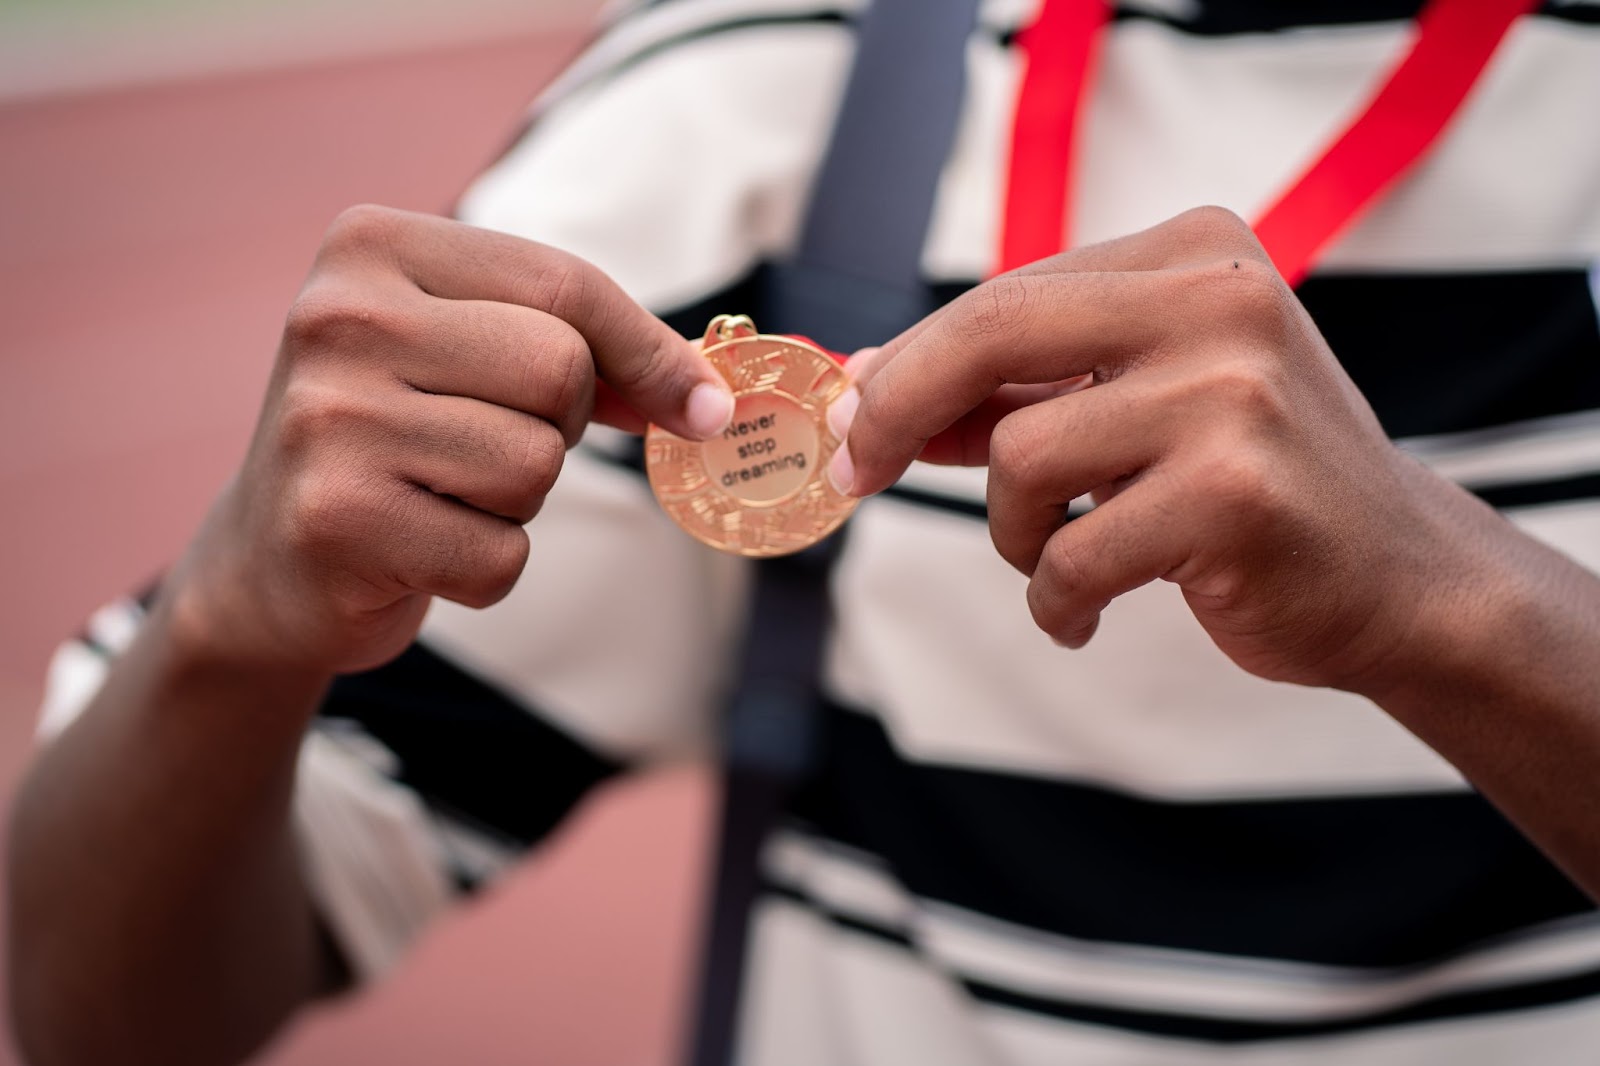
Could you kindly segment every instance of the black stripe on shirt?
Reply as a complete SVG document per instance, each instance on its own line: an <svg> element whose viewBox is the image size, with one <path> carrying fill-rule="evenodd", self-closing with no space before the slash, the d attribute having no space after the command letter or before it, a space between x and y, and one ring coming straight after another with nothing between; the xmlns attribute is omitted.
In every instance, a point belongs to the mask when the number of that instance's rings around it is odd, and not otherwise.
<svg viewBox="0 0 1600 1066"><path fill-rule="evenodd" d="M159 576L145 583L131 599L135 605L136 622L142 624L143 618L152 608L161 589L163 577ZM90 630L87 623L72 637L75 641L99 657L108 661L116 659L119 653L101 642Z"/></svg>
<svg viewBox="0 0 1600 1066"><path fill-rule="evenodd" d="M1566 0L1547 0L1537 14L1579 24L1600 26L1600 4L1588 3L1573 3Z"/></svg>
<svg viewBox="0 0 1600 1066"><path fill-rule="evenodd" d="M765 267L758 267L728 285L692 303L658 313L665 323L687 338L697 341L703 338L712 319L721 314L743 314L751 316L759 329L763 326L762 295L767 286Z"/></svg>
<svg viewBox="0 0 1600 1066"><path fill-rule="evenodd" d="M1467 432L1525 420L1600 409L1600 327L1588 275L1580 269L1485 274L1314 276L1298 292L1325 338L1392 437L1404 437ZM764 266L698 302L663 315L664 319L685 336L698 337L716 313L751 313L760 325ZM1598 497L1595 475L1583 475L1524 485L1467 486L1496 507L1514 507ZM988 511L983 501L901 485L888 491L889 497L986 521ZM936 306L950 303L977 283L953 280L930 286Z"/></svg>
<svg viewBox="0 0 1600 1066"><path fill-rule="evenodd" d="M1158 22L1190 34L1211 36L1289 31L1410 20L1416 18L1423 6L1422 0L1298 0L1294 3L1285 3L1280 0L1202 0L1192 18L1167 14L1145 8L1117 9L1114 17L1119 22ZM1537 15L1579 23L1600 23L1600 7L1567 4L1552 0L1541 7Z"/></svg>
<svg viewBox="0 0 1600 1066"><path fill-rule="evenodd" d="M1600 409L1600 323L1588 273L1577 269L1491 273L1312 275L1296 292L1329 345L1393 438L1473 431L1543 417ZM932 287L940 306L958 297L974 283L957 280Z"/></svg>
<svg viewBox="0 0 1600 1066"><path fill-rule="evenodd" d="M1392 438L1469 432L1539 418L1600 409L1600 323L1588 272L1578 269L1490 273L1314 275L1297 292L1327 342ZM663 317L682 333L698 339L711 317L722 312L752 314L759 326L764 268L759 268L720 291ZM976 281L949 281L929 286L936 306L948 304L976 285Z"/></svg>
<svg viewBox="0 0 1600 1066"><path fill-rule="evenodd" d="M884 495L892 499L911 504L949 512L971 518L987 521L988 515L987 505L984 501L897 484L885 491Z"/></svg>
<svg viewBox="0 0 1600 1066"><path fill-rule="evenodd" d="M1140 1010L1039 995L952 973L948 976L979 1002L1073 1022L1172 1038L1218 1043L1241 1043L1325 1036L1550 1006L1600 995L1600 970L1531 982L1448 993L1390 1008L1330 1019L1302 1022L1283 1022ZM839 911L795 888L770 882L763 884L763 897L782 899L802 907L840 928L922 955L914 936L907 930Z"/></svg>
<svg viewBox="0 0 1600 1066"><path fill-rule="evenodd" d="M1488 486L1471 489L1477 496L1494 507L1504 509L1533 506L1584 499L1600 499L1600 472L1544 481L1519 484Z"/></svg>
<svg viewBox="0 0 1600 1066"><path fill-rule="evenodd" d="M899 755L877 719L836 706L827 715L825 753L814 780L797 796L793 811L834 841L879 856L908 891L1027 927L1077 938L1344 966L1393 967L1426 964L1542 922L1592 911L1593 904L1480 797L1470 792L1239 801L1169 802L1074 782L912 762Z"/></svg>
<svg viewBox="0 0 1600 1066"><path fill-rule="evenodd" d="M396 755L401 765L399 780L419 792L429 803L518 844L531 845L542 839L593 786L621 769L620 765L587 747L530 708L417 642L396 660L373 670L336 679L318 713L322 718L354 720Z"/></svg>
<svg viewBox="0 0 1600 1066"><path fill-rule="evenodd" d="M1193 15L1185 16L1165 13L1142 6L1117 6L1112 15L1117 22L1158 22L1195 35L1223 35L1270 32L1413 20L1424 6L1422 0L1299 0L1293 4L1277 0L1207 0L1193 5ZM1536 12L1541 16L1582 23L1600 23L1600 6L1566 3L1561 0L1549 0ZM685 3L689 0L652 0L643 7L647 9ZM1016 29L1007 30L1007 42L1014 37Z"/></svg>
<svg viewBox="0 0 1600 1066"><path fill-rule="evenodd" d="M961 982L979 1001L1073 1021L1170 1037L1221 1043L1239 1043L1325 1036L1550 1006L1600 995L1600 969L1570 976L1531 983L1461 992L1427 999L1387 1011L1315 1022L1285 1023L1137 1011L1087 1003L1053 1000L970 980Z"/></svg>
<svg viewBox="0 0 1600 1066"><path fill-rule="evenodd" d="M1298 0L1294 3L1284 3L1280 0L1206 0L1195 5L1193 17L1166 14L1143 7L1118 9L1113 16L1118 21L1154 21L1196 35L1223 35L1266 32L1414 19L1422 7L1421 0Z"/></svg>
<svg viewBox="0 0 1600 1066"><path fill-rule="evenodd" d="M870 920L829 907L799 888L781 883L763 875L758 900L762 898L779 898L804 907L842 928L850 929L902 947L914 948L914 941L907 930Z"/></svg>
<svg viewBox="0 0 1600 1066"><path fill-rule="evenodd" d="M1298 289L1299 296L1322 333L1391 436L1396 438L1462 432L1600 407L1600 325L1587 272L1575 269L1484 274L1312 276Z"/></svg>

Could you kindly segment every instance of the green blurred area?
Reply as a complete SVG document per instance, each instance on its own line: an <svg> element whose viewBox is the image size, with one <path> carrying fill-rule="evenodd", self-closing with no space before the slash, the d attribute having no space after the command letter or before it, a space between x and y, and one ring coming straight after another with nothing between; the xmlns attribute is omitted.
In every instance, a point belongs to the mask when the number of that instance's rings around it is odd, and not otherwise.
<svg viewBox="0 0 1600 1066"><path fill-rule="evenodd" d="M65 9L88 10L99 10L140 9L144 10L198 4L204 0L140 0L134 4L126 0L0 0L0 13L43 11L54 13Z"/></svg>
<svg viewBox="0 0 1600 1066"><path fill-rule="evenodd" d="M138 17L146 14L173 11L200 11L222 14L235 10L239 11L278 8L311 8L325 6L328 0L215 0L0 0L0 15L23 15L45 17L91 14L113 17Z"/></svg>
<svg viewBox="0 0 1600 1066"><path fill-rule="evenodd" d="M329 7L350 6L349 0L0 0L0 30L25 33L41 31L45 33L84 31L93 32L153 24L160 25L227 22L247 18L255 20L276 11L286 16L294 16Z"/></svg>

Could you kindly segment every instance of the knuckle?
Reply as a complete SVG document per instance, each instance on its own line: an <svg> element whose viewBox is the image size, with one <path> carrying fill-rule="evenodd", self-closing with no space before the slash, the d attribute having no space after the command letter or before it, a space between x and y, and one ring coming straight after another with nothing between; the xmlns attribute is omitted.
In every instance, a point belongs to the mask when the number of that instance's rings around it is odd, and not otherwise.
<svg viewBox="0 0 1600 1066"><path fill-rule="evenodd" d="M1021 276L1008 276L995 279L980 286L964 298L968 303L965 316L967 329L977 338L989 340L1009 335L1017 326L1026 310L1031 298L1029 278Z"/></svg>
<svg viewBox="0 0 1600 1066"><path fill-rule="evenodd" d="M345 389L303 380L295 380L286 385L278 419L278 439L283 450L290 454L303 454L330 440L349 433L354 426L365 423L371 416L360 399Z"/></svg>
<svg viewBox="0 0 1600 1066"><path fill-rule="evenodd" d="M371 405L349 389L298 379L285 386L277 420L278 448L291 457L313 455L330 443L349 439L363 427L370 427L382 417Z"/></svg>
<svg viewBox="0 0 1600 1066"><path fill-rule="evenodd" d="M388 245L403 222L404 214L394 209L368 203L350 206L339 213L329 227L323 241L323 251L334 255L364 251Z"/></svg>
<svg viewBox="0 0 1600 1066"><path fill-rule="evenodd" d="M527 532L519 527L506 527L489 547L485 564L485 576L500 599L514 585L521 575L530 555L530 542Z"/></svg>
<svg viewBox="0 0 1600 1066"><path fill-rule="evenodd" d="M1231 342L1263 345L1274 350L1286 350L1293 343L1298 321L1297 300L1271 263L1244 253L1237 253L1183 270L1174 277L1175 295L1212 324L1212 328Z"/></svg>
<svg viewBox="0 0 1600 1066"><path fill-rule="evenodd" d="M1228 246L1237 246L1241 235L1252 235L1249 225L1238 214L1227 208L1216 205L1203 205L1187 210L1173 219L1173 226L1195 243Z"/></svg>
<svg viewBox="0 0 1600 1066"><path fill-rule="evenodd" d="M1039 573L1053 590L1058 600L1062 600L1087 586L1088 572L1085 562L1069 536L1059 535L1047 541L1041 556Z"/></svg>
<svg viewBox="0 0 1600 1066"><path fill-rule="evenodd" d="M1275 301L1279 300L1288 290L1277 270L1270 262L1258 257L1242 257L1237 260L1237 267L1231 259L1225 264L1229 275L1239 286L1258 291L1262 297L1270 296ZM1224 264L1218 263L1217 268L1222 269Z"/></svg>
<svg viewBox="0 0 1600 1066"><path fill-rule="evenodd" d="M1273 368L1266 359L1233 358L1219 361L1212 365L1202 377L1204 395L1207 401L1228 411L1231 418L1248 423L1262 416L1277 413L1281 407L1280 393Z"/></svg>
<svg viewBox="0 0 1600 1066"><path fill-rule="evenodd" d="M311 287L297 298L286 319L284 330L285 349L292 356L301 357L318 354L348 353L368 349L376 343L401 337L409 331L405 316L393 308L348 289L331 287Z"/></svg>
<svg viewBox="0 0 1600 1066"><path fill-rule="evenodd" d="M592 356L587 345L575 331L566 330L541 347L538 356L532 361L531 369L542 370L551 381L548 412L552 418L564 419L583 406L593 389L594 369Z"/></svg>
<svg viewBox="0 0 1600 1066"><path fill-rule="evenodd" d="M1247 446L1234 446L1216 454L1203 464L1200 474L1200 488L1209 499L1226 512L1240 514L1271 510L1275 506L1278 494L1277 480L1267 457L1260 450Z"/></svg>
<svg viewBox="0 0 1600 1066"><path fill-rule="evenodd" d="M1246 320L1261 325L1271 324L1275 328L1288 318L1288 312L1293 297L1277 271L1271 264L1255 258L1245 257L1219 264L1217 270L1225 270L1233 289L1232 304L1245 315Z"/></svg>
<svg viewBox="0 0 1600 1066"><path fill-rule="evenodd" d="M529 557L530 542L526 531L519 527L506 526L482 535L469 556L474 561L469 570L455 580L460 590L453 598L469 607L485 608L505 599L520 577Z"/></svg>
<svg viewBox="0 0 1600 1066"><path fill-rule="evenodd" d="M353 302L325 291L309 289L299 295L291 306L285 321L284 336L286 349L292 353L299 354L320 348L342 333L353 319Z"/></svg>
<svg viewBox="0 0 1600 1066"><path fill-rule="evenodd" d="M1043 458L1048 441L1046 432L1033 420L1019 417L1021 413L1003 418L995 427L990 439L990 458L991 476L997 478L1004 488L1026 493L1041 486L1044 479L1045 469Z"/></svg>
<svg viewBox="0 0 1600 1066"><path fill-rule="evenodd" d="M305 554L313 556L323 554L348 542L363 523L368 504L367 498L355 490L352 479L342 478L319 472L300 477L293 488L284 514L283 535L285 542Z"/></svg>
<svg viewBox="0 0 1600 1066"><path fill-rule="evenodd" d="M1048 585L1045 576L1037 572L1029 582L1026 593L1026 600L1030 614L1036 627L1047 634L1053 635L1059 624L1059 612L1056 605L1056 595Z"/></svg>
<svg viewBox="0 0 1600 1066"><path fill-rule="evenodd" d="M1273 352L1290 352L1298 341L1299 316L1296 312L1296 298L1271 265L1251 259L1239 259L1237 271L1228 271L1241 276L1234 281L1234 297L1230 303L1232 324L1239 335Z"/></svg>
<svg viewBox="0 0 1600 1066"><path fill-rule="evenodd" d="M682 353L664 343L653 343L648 351L635 360L626 361L608 371L610 384L625 392L650 395L668 389L684 367L678 356Z"/></svg>
<svg viewBox="0 0 1600 1066"><path fill-rule="evenodd" d="M1036 573L1042 548L1040 533L1019 516L1014 506L1007 506L991 499L989 506L989 529L991 542L997 553L1010 567L1030 578Z"/></svg>
<svg viewBox="0 0 1600 1066"><path fill-rule="evenodd" d="M1071 598L1071 585L1060 569L1057 561L1063 554L1057 543L1062 538L1055 538L1047 545L1039 566L1029 582L1027 590L1027 601L1030 613L1037 627L1049 635L1058 636L1066 624Z"/></svg>
<svg viewBox="0 0 1600 1066"><path fill-rule="evenodd" d="M598 289L594 269L576 257L558 253L540 257L528 282L531 291L535 293L535 305L564 320L589 319L596 311Z"/></svg>
<svg viewBox="0 0 1600 1066"><path fill-rule="evenodd" d="M554 486L563 464L566 448L559 431L549 424L541 421L534 421L513 445L511 459L515 482L525 494L542 498Z"/></svg>

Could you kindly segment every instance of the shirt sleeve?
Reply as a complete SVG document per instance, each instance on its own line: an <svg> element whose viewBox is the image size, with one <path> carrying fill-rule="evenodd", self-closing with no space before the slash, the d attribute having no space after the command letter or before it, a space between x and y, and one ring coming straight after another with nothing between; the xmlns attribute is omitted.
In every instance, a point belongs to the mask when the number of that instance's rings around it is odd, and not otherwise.
<svg viewBox="0 0 1600 1066"><path fill-rule="evenodd" d="M842 93L855 46L850 20L860 0L675 0L645 5L621 18L533 104L523 136L468 189L456 209L463 221L560 247L602 268L641 304L663 315L722 292L793 245ZM722 309L753 314L754 308Z"/></svg>
<svg viewBox="0 0 1600 1066"><path fill-rule="evenodd" d="M525 705L418 642L390 665L336 680L306 735L299 757L292 813L310 890L326 925L358 979L372 978L390 968L431 921L463 896L492 879L543 838L590 789L624 765L584 745ZM50 663L38 730L40 742L50 743L88 707L120 654L131 644L145 619L146 607L126 597L95 611L81 633L59 646Z"/></svg>

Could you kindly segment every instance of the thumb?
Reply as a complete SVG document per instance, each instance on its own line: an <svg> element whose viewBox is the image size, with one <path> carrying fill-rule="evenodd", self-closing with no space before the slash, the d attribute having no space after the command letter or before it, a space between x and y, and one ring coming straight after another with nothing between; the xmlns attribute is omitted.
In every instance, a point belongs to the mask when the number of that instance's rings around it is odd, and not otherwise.
<svg viewBox="0 0 1600 1066"><path fill-rule="evenodd" d="M611 317L606 327L591 339L598 376L621 403L649 421L681 437L705 441L726 429L732 418L736 401L729 386L702 355L698 343L687 340L638 305L627 300L627 306Z"/></svg>
<svg viewBox="0 0 1600 1066"><path fill-rule="evenodd" d="M577 257L563 256L563 283L548 309L578 330L590 348L598 377L624 406L678 436L705 441L723 431L731 421L735 404L731 388L702 355L698 344L687 340L637 302L605 273Z"/></svg>

